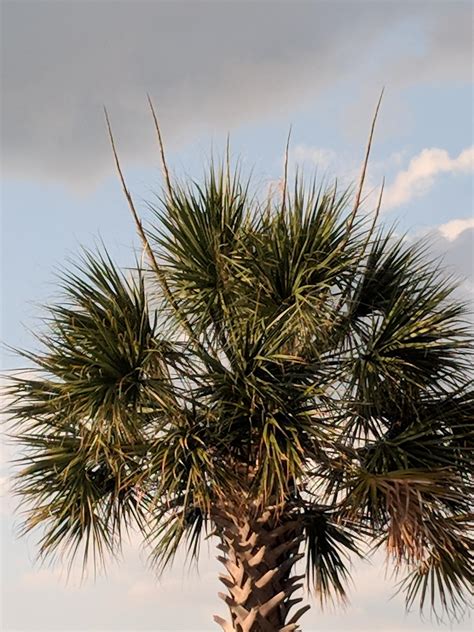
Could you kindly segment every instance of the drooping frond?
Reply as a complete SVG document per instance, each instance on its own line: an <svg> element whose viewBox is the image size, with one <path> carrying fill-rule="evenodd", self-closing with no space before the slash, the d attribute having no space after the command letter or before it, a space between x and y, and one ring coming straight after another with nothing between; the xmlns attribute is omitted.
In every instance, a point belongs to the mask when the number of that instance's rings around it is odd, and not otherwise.
<svg viewBox="0 0 474 632"><path fill-rule="evenodd" d="M401 581L400 590L405 594L407 609L411 608L419 599L420 612L428 607L440 621L445 613L450 620L461 620L472 608L472 588L474 584L474 539L472 535L474 527L474 517L472 513L446 517L441 515L433 516L430 535L430 546L423 558L411 566L408 575Z"/></svg>
<svg viewBox="0 0 474 632"><path fill-rule="evenodd" d="M330 514L319 507L318 509L308 509L304 514L306 557L306 572L309 588L314 589L322 605L330 600L339 599L344 603L347 599L346 589L350 578L349 567L351 554L360 555L356 534L335 523Z"/></svg>

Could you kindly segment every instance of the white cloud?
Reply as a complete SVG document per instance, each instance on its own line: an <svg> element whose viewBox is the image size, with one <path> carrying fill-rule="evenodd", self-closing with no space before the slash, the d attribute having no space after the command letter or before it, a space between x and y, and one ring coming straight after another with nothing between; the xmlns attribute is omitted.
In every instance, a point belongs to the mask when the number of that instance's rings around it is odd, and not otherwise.
<svg viewBox="0 0 474 632"><path fill-rule="evenodd" d="M457 239L458 236L466 230L470 228L474 228L474 217L470 218L460 219L455 219L445 224L439 226L438 229L444 238L451 242Z"/></svg>
<svg viewBox="0 0 474 632"><path fill-rule="evenodd" d="M397 174L393 183L385 189L383 207L387 210L409 202L413 198L421 196L427 193L433 185L437 176L443 173L471 173L474 169L474 145L462 151L457 157L451 158L446 150L437 148L423 149L419 154L412 158L407 168Z"/></svg>

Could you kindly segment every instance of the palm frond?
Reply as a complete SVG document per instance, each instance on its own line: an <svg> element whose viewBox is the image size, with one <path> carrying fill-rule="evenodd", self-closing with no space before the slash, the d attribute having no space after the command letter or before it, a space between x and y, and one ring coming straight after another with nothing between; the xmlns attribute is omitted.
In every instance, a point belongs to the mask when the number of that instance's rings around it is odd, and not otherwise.
<svg viewBox="0 0 474 632"><path fill-rule="evenodd" d="M474 540L472 536L474 524L473 514L466 514L450 517L436 516L436 522L433 526L430 548L426 555L408 574L401 582L399 588L405 594L407 609L411 608L418 599L421 612L428 606L440 622L445 615L451 620L461 620L472 608L472 588L474 584Z"/></svg>
<svg viewBox="0 0 474 632"><path fill-rule="evenodd" d="M237 255L244 227L248 221L249 197L249 182L242 184L238 172L232 174L223 166L217 168L212 164L209 173L202 186L196 182L190 186L174 186L172 199L161 200L158 207L149 205L157 220L156 226L150 231L152 239L161 249L164 263L167 268L170 281L183 307L201 329L213 325L218 328L226 308L226 303L232 292L232 260Z"/></svg>
<svg viewBox="0 0 474 632"><path fill-rule="evenodd" d="M14 400L10 410L13 434L24 450L16 488L27 507L26 530L44 523L45 533L41 541L41 554L54 553L65 547L73 557L83 543L84 563L91 549L101 556L120 542L121 528L144 518L139 499L145 492L139 489L145 472L149 438L165 423L169 413L177 408L176 394L172 390L166 356L173 358L173 347L157 337L155 319L149 312L143 278L139 271L133 279L127 280L118 272L107 254L96 257L87 252L76 271L63 275L64 302L49 309L49 334L40 337L42 351L24 354L38 366L33 377L12 377L9 391Z"/></svg>
<svg viewBox="0 0 474 632"><path fill-rule="evenodd" d="M385 545L388 553L396 564L412 563L423 558L431 545L432 535L432 526L435 522L433 516L441 515L455 511L457 516L469 511L470 501L469 491L458 474L449 468L435 470L413 470L403 469L376 475L362 470L355 475L343 504L349 517L369 525L374 533L380 533L379 545Z"/></svg>
<svg viewBox="0 0 474 632"><path fill-rule="evenodd" d="M335 523L323 509L307 509L304 516L306 556L306 572L309 588L314 588L322 605L337 598L343 602L347 601L346 587L350 580L349 563L350 554L360 555L357 536L349 530Z"/></svg>
<svg viewBox="0 0 474 632"><path fill-rule="evenodd" d="M175 557L182 546L186 551L190 563L199 560L200 549L203 535L207 528L207 518L199 508L187 505L186 509L164 509L155 513L153 521L149 526L146 542L151 547L150 561L153 568L160 574L173 563ZM179 507L182 503L178 503Z"/></svg>

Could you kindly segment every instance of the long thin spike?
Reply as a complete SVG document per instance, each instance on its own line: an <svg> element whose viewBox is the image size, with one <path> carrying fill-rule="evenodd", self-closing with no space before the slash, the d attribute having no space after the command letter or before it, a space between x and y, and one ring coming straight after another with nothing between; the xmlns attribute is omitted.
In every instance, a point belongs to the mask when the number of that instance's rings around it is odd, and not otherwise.
<svg viewBox="0 0 474 632"><path fill-rule="evenodd" d="M168 195L171 201L173 198L173 192L168 168L164 149L164 145L158 120L157 114L150 95L147 93L147 97L154 123L155 128L157 135L160 152L161 161L162 169L166 185Z"/></svg>
<svg viewBox="0 0 474 632"><path fill-rule="evenodd" d="M380 211L385 183L385 178L383 178L378 200L372 223L361 251L361 253L357 260L357 267L359 266L365 255L375 230ZM341 309L350 292L350 284L342 294L339 300L336 308L336 312L339 312Z"/></svg>
<svg viewBox="0 0 474 632"><path fill-rule="evenodd" d="M180 321L190 336L194 337L193 332L188 322L183 316L176 301L172 295L163 272L159 266L143 227L142 222L138 214L130 192L128 188L122 171L108 114L107 110L104 106L104 111L108 132L116 167L122 186L123 190L136 225L137 230L153 269L156 274L161 287L167 299L174 310Z"/></svg>
<svg viewBox="0 0 474 632"><path fill-rule="evenodd" d="M379 215L382 202L385 185L385 175L382 180L381 188L380 191L377 205L373 225L375 226L377 222Z"/></svg>
<svg viewBox="0 0 474 632"><path fill-rule="evenodd" d="M290 126L287 138L286 146L285 150L284 173L283 187L282 196L282 210L284 210L286 205L286 201L288 184L288 172L289 154L289 150L292 128L291 126Z"/></svg>
<svg viewBox="0 0 474 632"><path fill-rule="evenodd" d="M226 178L227 192L229 192L231 188L230 185L231 181L230 150L230 135L231 134L227 133L226 142L226 148L225 157L226 163Z"/></svg>
<svg viewBox="0 0 474 632"><path fill-rule="evenodd" d="M380 212L381 205L382 201L385 184L385 177L383 177L376 208L374 215L373 221L363 248L362 257L365 253L375 230Z"/></svg>
<svg viewBox="0 0 474 632"><path fill-rule="evenodd" d="M376 123L382 99L384 92L384 88L382 88L377 104L375 112L372 121L366 152L363 164L357 192L352 212L348 220L347 229L347 233L349 233L352 227L359 208L368 165Z"/></svg>

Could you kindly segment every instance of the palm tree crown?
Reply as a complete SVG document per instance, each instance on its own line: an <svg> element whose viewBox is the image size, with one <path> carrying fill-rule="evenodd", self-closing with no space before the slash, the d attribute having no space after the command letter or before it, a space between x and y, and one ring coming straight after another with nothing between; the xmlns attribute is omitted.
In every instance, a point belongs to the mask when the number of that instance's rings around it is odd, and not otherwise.
<svg viewBox="0 0 474 632"><path fill-rule="evenodd" d="M42 525L41 554L102 555L120 546L123 528L138 526L151 547L153 559L161 570L170 562L181 543L196 557L203 532L216 536L229 575L223 577L232 621L215 618L227 630L296 630L303 608L288 621L295 584L294 563L305 554L307 580L321 598L344 597L348 578L347 553L365 555L365 543L385 547L396 568L405 573L403 584L409 606L418 598L458 615L474 578L470 526L472 502L474 393L469 373L472 346L465 320L466 308L451 295L455 286L426 255L423 249L376 227L371 214L361 218L358 205L350 212L350 194L297 178L291 187L284 182L282 195L260 201L239 171L225 164L211 167L203 183L173 184L151 208L153 220L144 235L150 264L122 274L107 254L85 253L78 266L62 276L63 302L48 308L47 332L41 338L41 351L23 353L38 369L36 374L13 379L15 434L24 451L16 488L26 505L25 530Z"/></svg>

